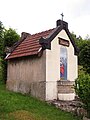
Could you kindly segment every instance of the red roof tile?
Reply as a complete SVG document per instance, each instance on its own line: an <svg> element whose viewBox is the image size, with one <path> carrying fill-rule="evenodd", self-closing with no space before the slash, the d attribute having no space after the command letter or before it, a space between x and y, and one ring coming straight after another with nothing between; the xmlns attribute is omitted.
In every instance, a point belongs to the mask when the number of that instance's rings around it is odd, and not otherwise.
<svg viewBox="0 0 90 120"><path fill-rule="evenodd" d="M40 49L41 45L39 43L39 39L42 37L46 37L50 34L51 34L54 29L49 29L51 30L44 31L40 33L34 34L28 37L19 44L14 50L6 59L8 59L20 57L33 55L38 54L38 50Z"/></svg>

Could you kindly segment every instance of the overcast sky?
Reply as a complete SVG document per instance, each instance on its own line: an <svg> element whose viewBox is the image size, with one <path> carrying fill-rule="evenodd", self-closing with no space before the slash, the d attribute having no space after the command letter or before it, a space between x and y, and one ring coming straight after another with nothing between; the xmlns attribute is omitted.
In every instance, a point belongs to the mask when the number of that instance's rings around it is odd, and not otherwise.
<svg viewBox="0 0 90 120"><path fill-rule="evenodd" d="M68 22L70 32L72 32L73 31L77 36L80 35L84 38L88 33L90 37L90 0L0 0L0 19L6 28L11 27L11 28L16 29L19 34L22 32L27 32L32 34L38 32L52 28L56 27L56 21L57 19L61 19L61 15L60 15L63 11L64 17L64 21Z"/></svg>

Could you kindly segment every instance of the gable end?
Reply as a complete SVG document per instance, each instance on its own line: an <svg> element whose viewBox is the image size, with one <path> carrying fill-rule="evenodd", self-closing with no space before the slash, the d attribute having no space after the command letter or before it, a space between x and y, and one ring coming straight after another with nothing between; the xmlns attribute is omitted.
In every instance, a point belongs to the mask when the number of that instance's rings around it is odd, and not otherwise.
<svg viewBox="0 0 90 120"><path fill-rule="evenodd" d="M51 42L58 34L62 29L64 29L68 36L74 48L74 54L77 55L79 50L78 49L76 45L75 44L74 40L73 40L69 31L66 25L66 28L64 24L66 23L63 21L62 22L61 26L57 26L53 31L47 38L41 37L39 40L39 44L43 45L42 46L42 49L45 50L46 49L50 49L51 51Z"/></svg>

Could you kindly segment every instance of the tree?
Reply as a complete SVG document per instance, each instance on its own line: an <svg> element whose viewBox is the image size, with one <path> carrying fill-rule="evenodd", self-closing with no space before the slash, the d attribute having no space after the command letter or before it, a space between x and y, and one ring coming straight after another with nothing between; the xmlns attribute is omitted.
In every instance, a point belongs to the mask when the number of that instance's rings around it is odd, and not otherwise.
<svg viewBox="0 0 90 120"><path fill-rule="evenodd" d="M84 44L82 49L81 50L79 54L79 61L82 66L83 64L83 68L84 67L86 72L90 74L90 40L88 41Z"/></svg>
<svg viewBox="0 0 90 120"><path fill-rule="evenodd" d="M0 20L0 58L2 56L3 46L3 41L4 29L2 22Z"/></svg>
<svg viewBox="0 0 90 120"><path fill-rule="evenodd" d="M75 42L75 43L79 49L80 49L83 43L83 40L81 36L77 37L73 31L71 34L73 39Z"/></svg>
<svg viewBox="0 0 90 120"><path fill-rule="evenodd" d="M3 72L3 78L6 84L7 72L7 63L4 59L6 55L5 50L6 47L10 47L16 42L20 39L20 37L17 33L16 30L15 30L11 28L10 27L7 31L6 28L4 32L3 45L3 58L2 62Z"/></svg>
<svg viewBox="0 0 90 120"><path fill-rule="evenodd" d="M3 41L4 29L2 22L0 20L0 80L4 79L3 78L2 72L3 68L2 70L2 64L3 52Z"/></svg>
<svg viewBox="0 0 90 120"><path fill-rule="evenodd" d="M90 40L89 35L84 39L86 40L82 39L82 37L81 36L77 37L74 33L71 33L72 36L76 44L79 49L78 59L79 57L78 62L78 64L82 66L83 66L83 70L90 74Z"/></svg>
<svg viewBox="0 0 90 120"><path fill-rule="evenodd" d="M0 40L2 38L3 34L3 30L4 28L2 22L0 20Z"/></svg>
<svg viewBox="0 0 90 120"><path fill-rule="evenodd" d="M17 31L11 28L10 27L7 31L5 28L4 37L4 44L5 48L6 46L10 47L21 38L20 37L16 32Z"/></svg>
<svg viewBox="0 0 90 120"><path fill-rule="evenodd" d="M3 80L1 81L6 82L7 68L7 62L5 60L5 56L6 56L5 52L5 48L8 47L10 47L16 42L20 39L20 37L17 33L16 30L15 30L11 28L8 29L8 30L4 28L3 24L2 23L1 21L0 24L0 80Z"/></svg>

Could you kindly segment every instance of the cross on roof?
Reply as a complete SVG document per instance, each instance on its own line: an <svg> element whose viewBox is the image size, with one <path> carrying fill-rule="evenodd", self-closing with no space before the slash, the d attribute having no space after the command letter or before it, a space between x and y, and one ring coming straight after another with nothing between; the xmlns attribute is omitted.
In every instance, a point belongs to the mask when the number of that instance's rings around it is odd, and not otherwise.
<svg viewBox="0 0 90 120"><path fill-rule="evenodd" d="M63 13L61 14L62 20L63 21L64 14Z"/></svg>

